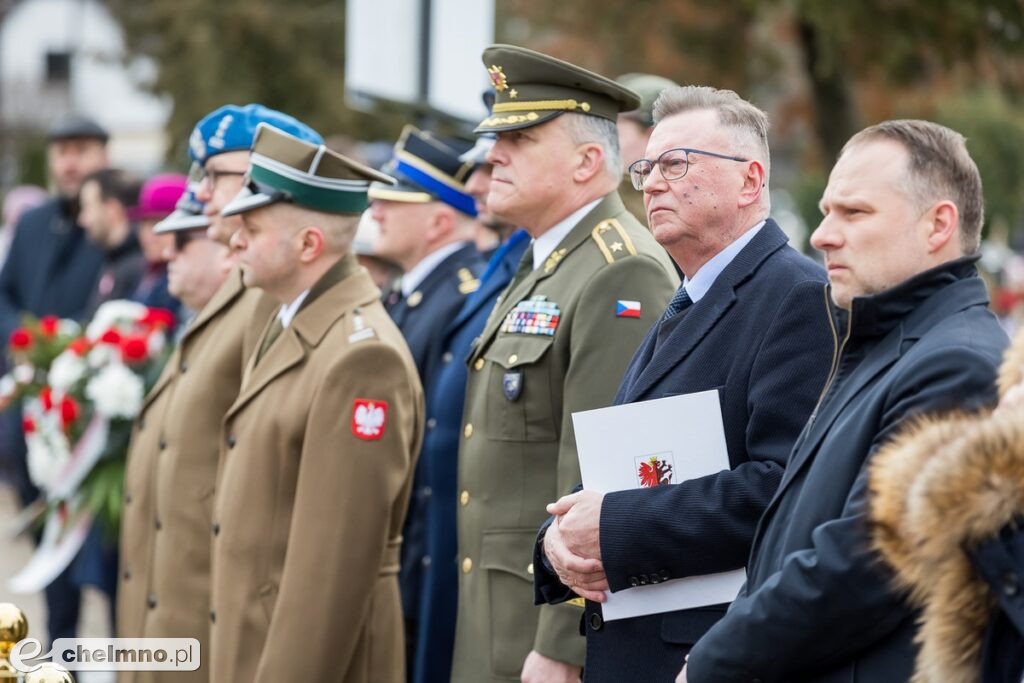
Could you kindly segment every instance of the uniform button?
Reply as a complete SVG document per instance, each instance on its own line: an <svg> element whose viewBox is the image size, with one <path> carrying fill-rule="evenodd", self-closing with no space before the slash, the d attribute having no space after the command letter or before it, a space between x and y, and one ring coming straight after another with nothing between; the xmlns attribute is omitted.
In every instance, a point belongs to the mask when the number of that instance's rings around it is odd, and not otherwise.
<svg viewBox="0 0 1024 683"><path fill-rule="evenodd" d="M509 364L513 364L517 362L519 357L515 354L513 354L509 356L508 361Z"/></svg>
<svg viewBox="0 0 1024 683"><path fill-rule="evenodd" d="M216 612L212 610L209 613L210 622L215 624L216 618Z"/></svg>
<svg viewBox="0 0 1024 683"><path fill-rule="evenodd" d="M475 361L473 366L474 370L479 371L483 369L485 361L481 358L479 358Z"/></svg>
<svg viewBox="0 0 1024 683"><path fill-rule="evenodd" d="M427 429L431 430L437 427L437 422L435 418L430 418L426 421L426 425Z"/></svg>
<svg viewBox="0 0 1024 683"><path fill-rule="evenodd" d="M125 581L127 581L131 579L131 574L132 576L130 569L125 569L123 572L123 577Z"/></svg>
<svg viewBox="0 0 1024 683"><path fill-rule="evenodd" d="M470 423L466 423L464 430L464 435L467 439L471 437L473 433L473 425Z"/></svg>
<svg viewBox="0 0 1024 683"><path fill-rule="evenodd" d="M158 446L159 450L165 450L167 447L167 443L165 439L161 437L158 443Z"/></svg>
<svg viewBox="0 0 1024 683"><path fill-rule="evenodd" d="M450 363L453 359L453 354L450 352L445 352L442 357L443 362L447 364L448 363Z"/></svg>
<svg viewBox="0 0 1024 683"><path fill-rule="evenodd" d="M632 577L629 577L629 582L631 587L636 587L640 585L639 582L638 578L634 576L630 576Z"/></svg>
<svg viewBox="0 0 1024 683"><path fill-rule="evenodd" d="M664 569L659 572L659 576L662 581L666 581L670 579L670 574L668 570Z"/></svg>
<svg viewBox="0 0 1024 683"><path fill-rule="evenodd" d="M602 615L596 612L592 612L589 616L589 624L591 629L595 631L599 631L603 626L603 620Z"/></svg>
<svg viewBox="0 0 1024 683"><path fill-rule="evenodd" d="M157 601L154 595L149 595L147 599L147 605L149 609L154 609L157 605Z"/></svg>
<svg viewBox="0 0 1024 683"><path fill-rule="evenodd" d="M471 558L467 557L463 559L461 566L463 573L469 573L472 569L473 564Z"/></svg>
<svg viewBox="0 0 1024 683"><path fill-rule="evenodd" d="M534 573L534 567L532 563L531 563L527 566L526 570L529 575L533 575Z"/></svg>
<svg viewBox="0 0 1024 683"><path fill-rule="evenodd" d="M430 556L426 555L421 559L421 563L423 567L429 567L431 564L432 560Z"/></svg>
<svg viewBox="0 0 1024 683"><path fill-rule="evenodd" d="M220 527L219 522L215 522L211 525L211 529L214 536L215 536L219 535Z"/></svg>
<svg viewBox="0 0 1024 683"><path fill-rule="evenodd" d="M468 505L470 499L470 495L468 490L463 490L460 495L460 505L464 506Z"/></svg>
<svg viewBox="0 0 1024 683"><path fill-rule="evenodd" d="M1002 577L1002 589L1004 594L1008 597L1014 597L1020 592L1019 579L1018 575L1014 572L1005 572Z"/></svg>
<svg viewBox="0 0 1024 683"><path fill-rule="evenodd" d="M432 497L432 487L426 486L420 490L421 497L428 499Z"/></svg>
<svg viewBox="0 0 1024 683"><path fill-rule="evenodd" d="M227 444L229 448L229 449L233 449L235 447L236 443L236 439L234 435L229 435L227 438Z"/></svg>
<svg viewBox="0 0 1024 683"><path fill-rule="evenodd" d="M162 524L160 519L155 519L155 528L156 530L160 530L162 528Z"/></svg>

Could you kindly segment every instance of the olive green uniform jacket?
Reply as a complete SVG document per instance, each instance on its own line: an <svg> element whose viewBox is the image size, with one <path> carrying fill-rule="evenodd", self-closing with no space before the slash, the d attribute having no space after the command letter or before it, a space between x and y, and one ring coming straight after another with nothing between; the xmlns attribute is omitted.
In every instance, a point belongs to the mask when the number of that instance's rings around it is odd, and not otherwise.
<svg viewBox="0 0 1024 683"><path fill-rule="evenodd" d="M223 417L237 396L245 360L275 303L258 290L246 290L236 268L190 324L146 399L135 426L126 468L117 605L118 636L123 637L158 637L197 638L201 657L207 654L209 637L210 525ZM144 681L208 681L208 666L193 672L151 671L119 673L120 683L140 683Z"/></svg>
<svg viewBox="0 0 1024 683"><path fill-rule="evenodd" d="M581 482L570 413L610 405L633 353L674 294L678 281L666 252L625 209L615 191L606 197L569 232L544 264L521 279L519 275L502 294L468 360L470 368L459 463L458 531L460 578L453 681L517 681L526 655L533 649L550 658L582 665L586 643L578 631L582 609L574 604L534 606L532 554L538 528L547 517L545 506ZM635 301L641 304L640 318L617 315L619 301Z"/></svg>
<svg viewBox="0 0 1024 683"><path fill-rule="evenodd" d="M379 302L380 292L352 256L345 256L313 287L293 320L259 358L256 352L246 367L239 396L225 417L222 453L212 528L213 550L210 674L213 681L276 683L284 681L404 682L403 628L397 577L401 532L423 428L423 395L409 349Z"/></svg>

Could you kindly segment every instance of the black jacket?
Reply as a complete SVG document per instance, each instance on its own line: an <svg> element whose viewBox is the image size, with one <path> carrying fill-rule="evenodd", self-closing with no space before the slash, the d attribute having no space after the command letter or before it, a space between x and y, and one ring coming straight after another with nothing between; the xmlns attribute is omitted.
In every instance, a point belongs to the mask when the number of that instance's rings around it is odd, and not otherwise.
<svg viewBox="0 0 1024 683"><path fill-rule="evenodd" d="M786 236L770 219L719 275L706 295L679 316L684 316L657 344L658 324L649 331L626 372L614 403L623 404L718 388L731 470L675 485L608 493L602 505L600 535L603 561L612 592L639 584L741 568L746 562L756 523L778 486L786 460L823 387L831 358L832 336L824 309L824 270L786 244ZM586 681L673 681L691 645L725 612L725 605L605 622L598 604L588 602L584 619L587 639ZM534 563L537 600L560 601L575 596L541 563L539 543Z"/></svg>
<svg viewBox="0 0 1024 683"><path fill-rule="evenodd" d="M886 683L908 681L914 665L914 615L891 586L891 576L870 546L866 517L867 464L873 452L912 414L960 408L967 409L994 402L996 369L1008 339L987 307L987 292L974 267L975 258L962 258L922 273L883 293L854 299L851 313L832 308L838 343L833 373L821 401L797 441L778 491L759 523L748 565L748 583L728 612L694 647L689 657L688 680L692 683L827 681Z"/></svg>

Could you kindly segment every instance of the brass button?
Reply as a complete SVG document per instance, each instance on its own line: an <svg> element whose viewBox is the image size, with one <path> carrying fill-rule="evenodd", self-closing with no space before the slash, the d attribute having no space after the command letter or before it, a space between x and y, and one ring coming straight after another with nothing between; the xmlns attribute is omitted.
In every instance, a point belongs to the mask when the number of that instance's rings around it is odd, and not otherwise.
<svg viewBox="0 0 1024 683"><path fill-rule="evenodd" d="M446 351L442 357L442 361L446 364L451 363L454 358L452 352Z"/></svg>
<svg viewBox="0 0 1024 683"><path fill-rule="evenodd" d="M533 575L534 573L534 567L532 563L531 563L527 566L526 570L529 575Z"/></svg>
<svg viewBox="0 0 1024 683"><path fill-rule="evenodd" d="M460 502L462 506L468 505L470 499L470 495L468 490L463 490L460 495Z"/></svg>
<svg viewBox="0 0 1024 683"><path fill-rule="evenodd" d="M462 560L462 569L463 573L469 573L472 569L473 564L471 558L467 557Z"/></svg>
<svg viewBox="0 0 1024 683"><path fill-rule="evenodd" d="M466 423L464 430L464 434L465 438L471 438L473 431L473 427L471 423Z"/></svg>
<svg viewBox="0 0 1024 683"><path fill-rule="evenodd" d="M479 371L483 369L484 365L485 362L483 358L478 358L475 362L473 368L474 366L474 370Z"/></svg>
<svg viewBox="0 0 1024 683"><path fill-rule="evenodd" d="M510 364L514 364L518 361L518 357L516 354L512 354L508 359L508 363Z"/></svg>

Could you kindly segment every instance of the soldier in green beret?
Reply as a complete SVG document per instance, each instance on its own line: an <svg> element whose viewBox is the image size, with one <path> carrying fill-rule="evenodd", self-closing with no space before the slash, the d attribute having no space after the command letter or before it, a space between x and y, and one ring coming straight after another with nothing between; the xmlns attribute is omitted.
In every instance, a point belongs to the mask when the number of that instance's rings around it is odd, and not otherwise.
<svg viewBox="0 0 1024 683"><path fill-rule="evenodd" d="M497 133L497 141L486 158L493 166L487 209L526 229L533 239L509 287L503 292L468 359L470 368L459 458L458 558L460 579L453 681L578 681L586 645L578 633L583 603L535 606L531 565L537 529L546 518L545 504L581 481L570 413L609 405L635 348L669 301L678 282L666 253L624 207L616 191L622 172L615 117L640 105L636 93L604 77L540 53L514 46L494 45L482 57L497 95L492 114L478 126L477 133Z"/></svg>
<svg viewBox="0 0 1024 683"><path fill-rule="evenodd" d="M635 161L644 157L647 144L654 127L653 109L654 103L664 89L677 85L667 78L651 74L637 73L627 73L615 79L618 83L635 91L640 97L640 106L635 110L618 114L617 123L623 169L623 174L619 189L620 195L627 209L643 224L647 225L646 210L643 199L644 193L634 188L628 174L628 167Z"/></svg>

